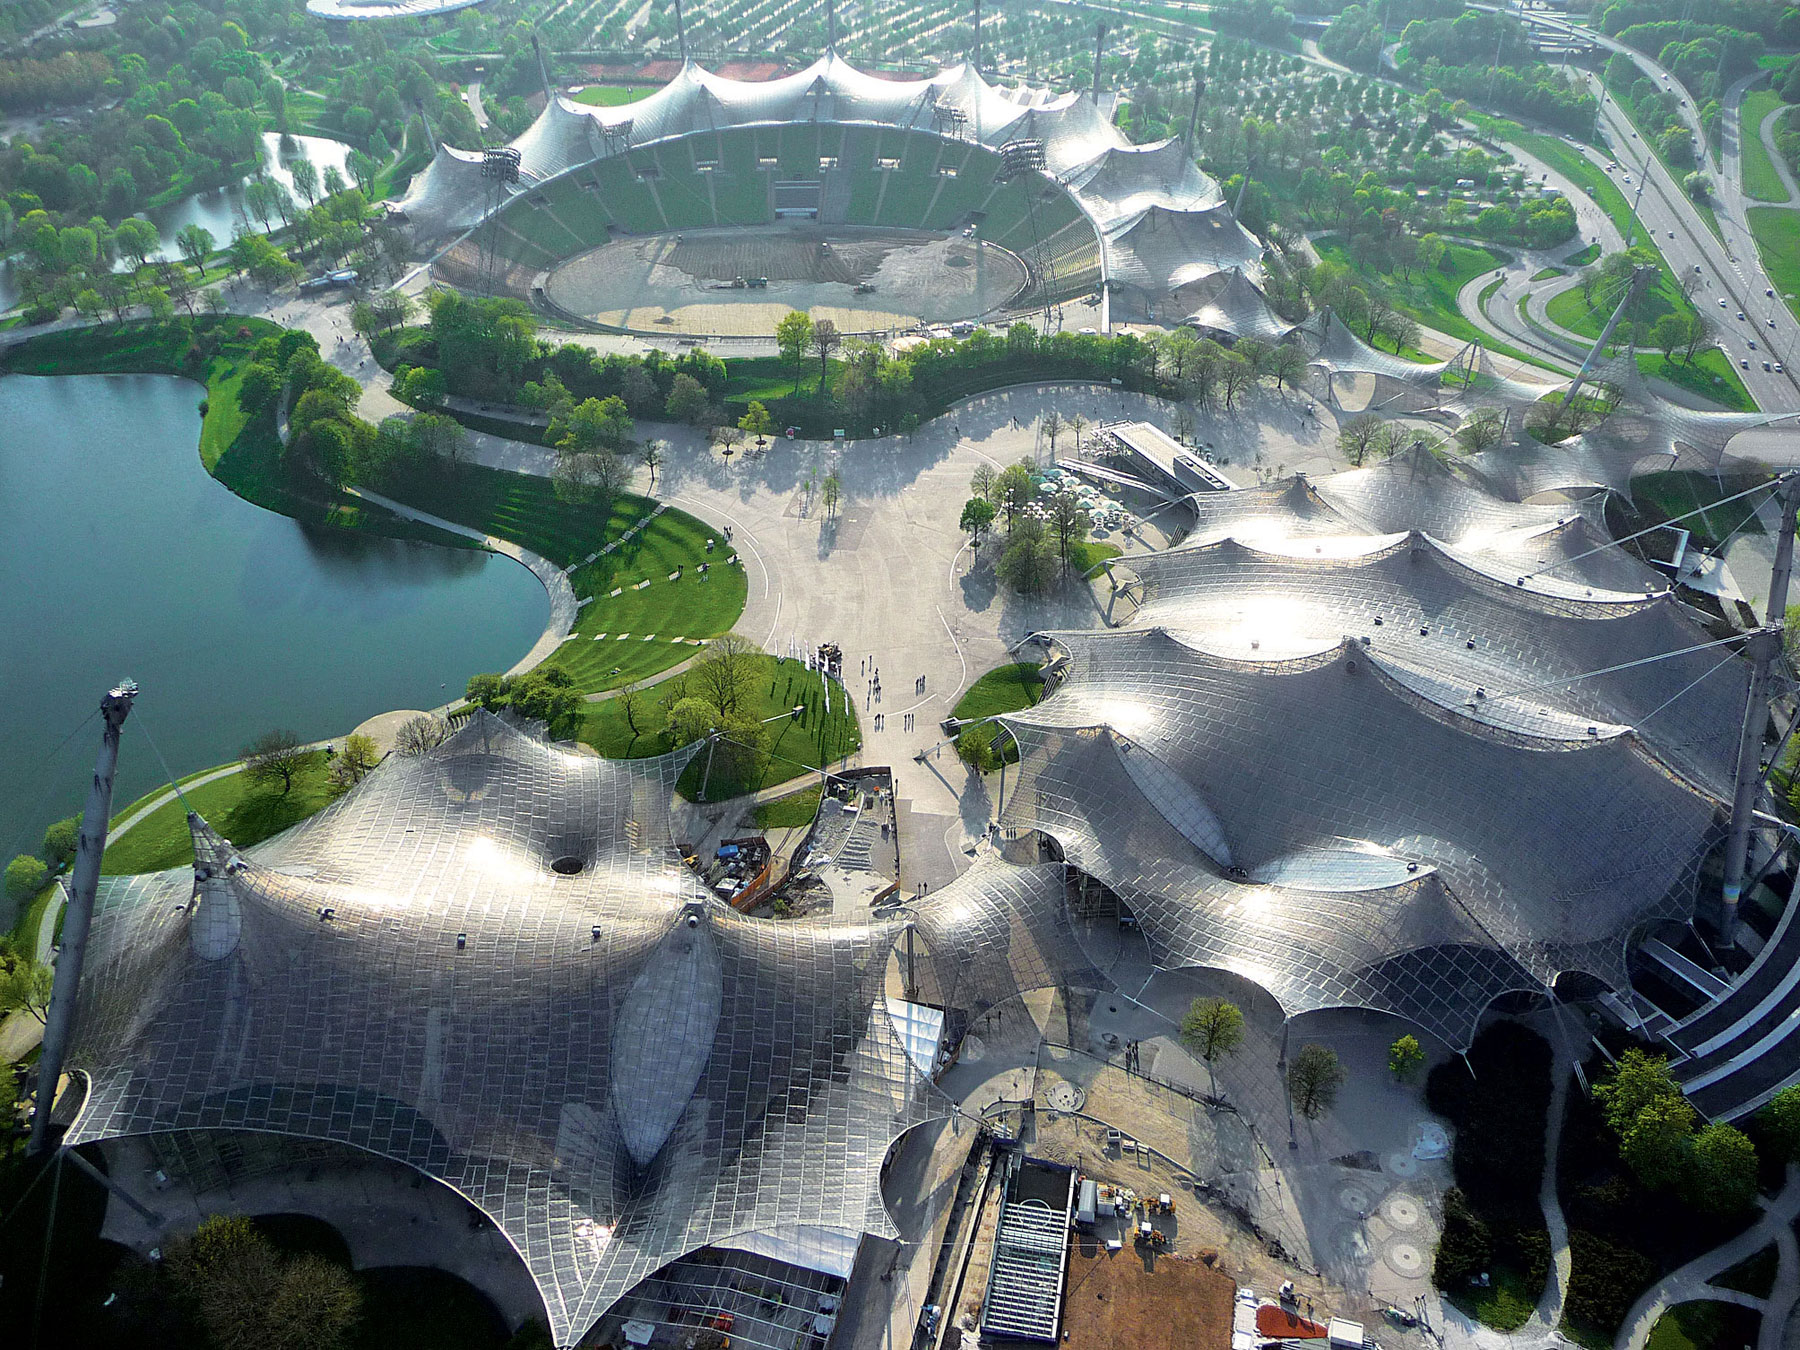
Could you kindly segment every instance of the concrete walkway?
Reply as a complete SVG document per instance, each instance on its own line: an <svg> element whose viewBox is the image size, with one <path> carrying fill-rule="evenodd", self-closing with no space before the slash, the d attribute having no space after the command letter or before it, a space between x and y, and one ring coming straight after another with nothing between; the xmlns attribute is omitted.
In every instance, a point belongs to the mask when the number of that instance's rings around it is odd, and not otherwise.
<svg viewBox="0 0 1800 1350"><path fill-rule="evenodd" d="M1763 1313L1757 1350L1780 1350L1787 1344L1786 1329L1800 1285L1800 1269L1796 1269L1792 1224L1800 1209L1800 1167L1789 1165L1786 1184L1773 1199L1762 1201L1763 1215L1745 1231L1669 1274L1639 1297L1626 1316L1614 1343L1615 1350L1642 1350L1662 1313L1679 1304L1694 1301L1728 1302L1756 1309ZM1775 1242L1782 1256L1771 1298L1766 1300L1717 1287L1709 1280Z"/></svg>

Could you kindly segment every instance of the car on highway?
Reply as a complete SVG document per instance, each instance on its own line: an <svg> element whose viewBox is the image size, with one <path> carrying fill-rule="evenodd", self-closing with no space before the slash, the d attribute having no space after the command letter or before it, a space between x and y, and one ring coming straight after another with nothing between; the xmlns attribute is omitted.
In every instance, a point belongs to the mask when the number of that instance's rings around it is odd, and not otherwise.
<svg viewBox="0 0 1800 1350"><path fill-rule="evenodd" d="M1780 362L1776 362L1774 366L1774 373L1784 373L1784 365Z"/></svg>
<svg viewBox="0 0 1800 1350"><path fill-rule="evenodd" d="M1762 362L1762 369L1766 372L1771 370L1771 363L1766 360Z"/></svg>
<svg viewBox="0 0 1800 1350"><path fill-rule="evenodd" d="M1728 307L1727 300L1722 298L1718 301L1719 307L1724 308Z"/></svg>
<svg viewBox="0 0 1800 1350"><path fill-rule="evenodd" d="M1767 319L1767 326L1772 329L1776 327L1775 320L1771 317Z"/></svg>
<svg viewBox="0 0 1800 1350"><path fill-rule="evenodd" d="M1738 321L1743 321L1745 317L1744 313L1741 311L1736 312L1736 317Z"/></svg>
<svg viewBox="0 0 1800 1350"><path fill-rule="evenodd" d="M1756 350L1757 345L1755 340L1750 340L1747 344L1750 350Z"/></svg>
<svg viewBox="0 0 1800 1350"><path fill-rule="evenodd" d="M1774 294L1772 287L1764 289L1766 297L1773 298Z"/></svg>
<svg viewBox="0 0 1800 1350"><path fill-rule="evenodd" d="M1669 240L1673 240L1675 237L1675 233L1672 229L1667 232Z"/></svg>
<svg viewBox="0 0 1800 1350"><path fill-rule="evenodd" d="M1749 370L1749 362L1747 358L1740 358L1740 367L1745 370Z"/></svg>

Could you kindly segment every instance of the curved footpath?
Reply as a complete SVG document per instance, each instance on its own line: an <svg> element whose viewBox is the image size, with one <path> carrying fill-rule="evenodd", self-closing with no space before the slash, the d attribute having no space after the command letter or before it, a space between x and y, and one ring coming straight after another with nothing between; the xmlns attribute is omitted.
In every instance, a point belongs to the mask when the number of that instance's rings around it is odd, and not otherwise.
<svg viewBox="0 0 1800 1350"><path fill-rule="evenodd" d="M1790 1163L1784 1188L1772 1199L1759 1201L1764 1213L1742 1233L1674 1271L1642 1294L1627 1314L1614 1343L1614 1350L1643 1350L1659 1318L1671 1307L1694 1300L1732 1303L1759 1311L1761 1318L1757 1350L1781 1350L1790 1344L1786 1336L1800 1289L1800 1267L1792 1225L1800 1209L1800 1168ZM1770 1297L1765 1299L1722 1288L1707 1282L1772 1243L1778 1247L1779 1262Z"/></svg>

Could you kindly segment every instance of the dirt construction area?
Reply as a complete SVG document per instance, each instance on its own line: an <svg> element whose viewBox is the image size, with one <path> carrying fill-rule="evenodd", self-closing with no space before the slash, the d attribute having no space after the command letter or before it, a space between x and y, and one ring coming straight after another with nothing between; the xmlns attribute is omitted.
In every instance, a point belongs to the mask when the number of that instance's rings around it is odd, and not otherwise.
<svg viewBox="0 0 1800 1350"><path fill-rule="evenodd" d="M1229 1350L1235 1288L1232 1278L1197 1259L1144 1253L1131 1246L1112 1254L1094 1237L1078 1236L1070 1247L1064 1325L1068 1350L1109 1350L1126 1345L1134 1350Z"/></svg>
<svg viewBox="0 0 1800 1350"><path fill-rule="evenodd" d="M1005 249L960 237L905 231L835 228L799 224L764 228L737 228L622 238L565 262L550 274L544 290L554 305L591 321L627 330L700 336L767 336L781 316L793 308L832 322L845 334L886 332L979 317L1003 305L1027 283L1023 262Z"/></svg>

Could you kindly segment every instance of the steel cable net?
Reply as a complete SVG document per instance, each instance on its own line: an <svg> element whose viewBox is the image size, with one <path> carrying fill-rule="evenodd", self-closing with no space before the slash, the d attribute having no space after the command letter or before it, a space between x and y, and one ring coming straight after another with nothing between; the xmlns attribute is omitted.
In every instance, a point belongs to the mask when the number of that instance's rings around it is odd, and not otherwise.
<svg viewBox="0 0 1800 1350"><path fill-rule="evenodd" d="M1424 451L1358 471L1194 498L1197 543L1130 561L1139 606L1124 630L1058 636L1057 691L1036 707L1004 718L1025 749L1007 822L1055 836L1072 862L1117 890L1143 922L1159 965L1221 965L1268 987L1289 1013L1345 1004L1396 1012L1463 1046L1486 1004L1506 989L1543 988L1573 970L1625 988L1625 954L1648 925L1691 915L1702 861L1716 844L1748 678L1741 660L1703 646L1708 635L1651 570L1614 548L1582 557L1607 538L1591 507L1524 505L1488 497Z"/></svg>
<svg viewBox="0 0 1800 1350"><path fill-rule="evenodd" d="M622 763L566 753L481 712L428 756L389 762L315 820L242 855L199 824L196 869L103 881L80 1005L75 1059L90 1087L69 1142L174 1130L248 1130L335 1141L408 1163L456 1188L489 1215L518 1250L542 1293L557 1344L571 1344L626 1290L674 1258L734 1233L807 1225L892 1235L879 1194L879 1169L896 1137L947 1108L912 1066L879 999L899 922L803 927L749 921L710 897L669 853L668 800L687 753Z"/></svg>

